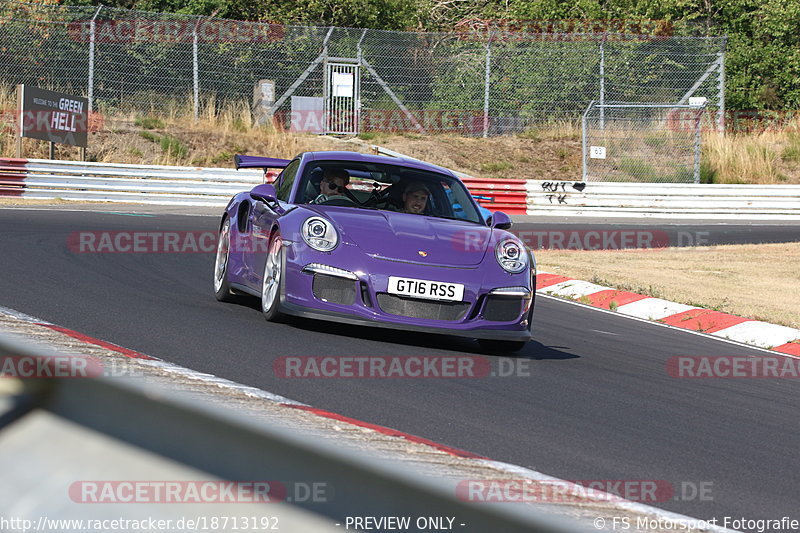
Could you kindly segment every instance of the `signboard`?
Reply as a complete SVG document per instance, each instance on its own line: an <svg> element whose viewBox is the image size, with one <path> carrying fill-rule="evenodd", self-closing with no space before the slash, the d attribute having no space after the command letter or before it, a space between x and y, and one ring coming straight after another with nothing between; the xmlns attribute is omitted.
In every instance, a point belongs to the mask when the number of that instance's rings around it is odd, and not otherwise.
<svg viewBox="0 0 800 533"><path fill-rule="evenodd" d="M88 115L88 102L86 98L74 96L24 85L18 85L19 115L19 137L27 137L57 143L83 147L87 147Z"/></svg>
<svg viewBox="0 0 800 533"><path fill-rule="evenodd" d="M606 159L606 148L602 146L590 146L590 158L597 159Z"/></svg>
<svg viewBox="0 0 800 533"><path fill-rule="evenodd" d="M333 72L332 75L333 97L345 97L352 98L354 95L354 77L352 73L346 72Z"/></svg>

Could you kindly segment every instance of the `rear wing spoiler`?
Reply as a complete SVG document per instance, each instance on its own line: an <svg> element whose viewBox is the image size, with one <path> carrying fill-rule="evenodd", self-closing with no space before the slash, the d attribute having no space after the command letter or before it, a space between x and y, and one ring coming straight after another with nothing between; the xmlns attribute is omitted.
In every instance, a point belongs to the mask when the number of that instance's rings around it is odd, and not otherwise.
<svg viewBox="0 0 800 533"><path fill-rule="evenodd" d="M235 167L237 170L243 168L261 168L265 169L272 168L284 168L292 161L286 159L263 157L259 156L237 155L234 158Z"/></svg>

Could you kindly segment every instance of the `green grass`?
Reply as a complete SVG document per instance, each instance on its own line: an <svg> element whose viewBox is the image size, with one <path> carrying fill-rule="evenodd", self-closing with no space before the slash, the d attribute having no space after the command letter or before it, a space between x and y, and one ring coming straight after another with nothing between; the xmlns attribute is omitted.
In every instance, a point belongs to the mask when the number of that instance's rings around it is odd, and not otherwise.
<svg viewBox="0 0 800 533"><path fill-rule="evenodd" d="M641 182L655 182L660 181L663 179L652 165L640 159L624 157L618 161L618 167L620 171L629 175L634 181Z"/></svg>
<svg viewBox="0 0 800 533"><path fill-rule="evenodd" d="M796 133L789 133L787 136L788 145L782 151L781 157L784 161L793 162L800 162L800 136Z"/></svg>
<svg viewBox="0 0 800 533"><path fill-rule="evenodd" d="M667 145L667 138L663 135L655 134L647 134L641 139L645 144L653 148L661 148Z"/></svg>
<svg viewBox="0 0 800 533"><path fill-rule="evenodd" d="M227 151L223 151L212 157L211 162L212 164L229 163L231 162L233 157L233 153Z"/></svg>
<svg viewBox="0 0 800 533"><path fill-rule="evenodd" d="M148 131L142 131L138 133L141 137L147 140L155 143L159 143L161 139L161 137L155 134Z"/></svg>
<svg viewBox="0 0 800 533"><path fill-rule="evenodd" d="M147 129L161 129L165 128L165 123L160 119L156 117L140 117L136 118L135 123L138 126Z"/></svg>
<svg viewBox="0 0 800 533"><path fill-rule="evenodd" d="M709 162L701 160L700 171L700 183L705 184L711 184L716 183L717 174Z"/></svg>
<svg viewBox="0 0 800 533"><path fill-rule="evenodd" d="M178 158L179 157L185 157L189 151L187 146L177 138L170 135L165 135L160 140L160 145L163 151L171 156Z"/></svg>
<svg viewBox="0 0 800 533"><path fill-rule="evenodd" d="M152 142L159 144L162 150L170 156L178 158L186 157L189 151L188 147L181 141L177 138L169 134L162 136L157 135L148 131L142 131L138 134L143 138Z"/></svg>
<svg viewBox="0 0 800 533"><path fill-rule="evenodd" d="M500 172L512 169L513 165L508 162L498 162L496 163L488 163L480 165L480 170L484 172Z"/></svg>
<svg viewBox="0 0 800 533"><path fill-rule="evenodd" d="M240 132L244 132L248 131L249 127L249 125L244 122L245 121L238 117L233 120L232 124L232 128L236 131Z"/></svg>

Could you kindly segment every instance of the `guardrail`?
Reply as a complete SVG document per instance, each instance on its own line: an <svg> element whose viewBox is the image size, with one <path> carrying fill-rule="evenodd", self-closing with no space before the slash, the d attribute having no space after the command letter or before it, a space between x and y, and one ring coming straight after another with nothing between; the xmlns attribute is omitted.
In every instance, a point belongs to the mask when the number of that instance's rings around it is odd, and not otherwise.
<svg viewBox="0 0 800 533"><path fill-rule="evenodd" d="M649 216L666 216L706 218L716 218L742 215L752 218L777 219L800 218L800 185L682 184L590 182L527 180L527 215Z"/></svg>
<svg viewBox="0 0 800 533"><path fill-rule="evenodd" d="M28 432L27 440L36 442L34 453L44 453L50 445L54 456L70 457L70 446L87 446L96 452L115 440L126 445L116 451L141 464L143 450L151 452L150 463L165 459L222 480L280 480L285 484L292 481L325 480L331 498L281 501L327 519L324 531L331 531L349 516L448 516L456 518L459 531L482 533L490 531L541 533L566 533L585 530L576 523L569 523L520 504L478 504L458 498L457 481L435 476L425 476L362 451L343 447L313 435L294 432L219 406L207 406L193 398L138 378L84 377L19 380L19 390L6 399L0 393L0 437L13 430L19 442L21 432ZM42 487L29 482L37 460L25 468L4 472L3 483L16 483L22 475L31 490L19 492L26 504L18 507L21 513L52 502L47 510L50 519L78 512L84 518L98 518L97 506L67 506L64 501L72 481L99 474L96 463L91 472L75 472L76 465L68 461L58 466L58 476L43 471ZM64 368L64 354L0 334L0 359L30 359L32 368ZM82 429L81 437L61 442L56 435L68 420L70 428ZM284 523L280 530L318 532L313 526ZM24 424L26 418L36 418L36 413L50 415L31 424ZM262 506L263 513L274 514L274 504ZM141 473L128 470L129 479L141 479ZM160 476L176 475L171 466L168 471L158 470ZM25 462L25 448L18 450L18 461ZM128 463L123 456L113 467L118 468ZM54 490L61 490L64 498L53 498ZM185 512L177 504L171 512ZM18 380L6 377L5 382Z"/></svg>
<svg viewBox="0 0 800 533"><path fill-rule="evenodd" d="M775 219L792 219L800 217L800 185L737 185L703 184L613 183L600 182L493 179L477 178L455 171L481 205L491 210L501 210L511 214L581 216L666 216L704 218L728 218L742 215L752 218ZM0 159L0 197L7 196L37 199L55 199L223 207L231 196L265 181L261 170L239 170L216 168L74 162L31 159ZM376 153L394 157L413 158L378 146L372 146Z"/></svg>
<svg viewBox="0 0 800 533"><path fill-rule="evenodd" d="M13 196L36 199L52 199L59 198L67 200L144 203L165 205L224 206L232 195L264 182L264 173L259 170L239 170L220 168L188 167L98 163L33 159L0 159L0 196Z"/></svg>

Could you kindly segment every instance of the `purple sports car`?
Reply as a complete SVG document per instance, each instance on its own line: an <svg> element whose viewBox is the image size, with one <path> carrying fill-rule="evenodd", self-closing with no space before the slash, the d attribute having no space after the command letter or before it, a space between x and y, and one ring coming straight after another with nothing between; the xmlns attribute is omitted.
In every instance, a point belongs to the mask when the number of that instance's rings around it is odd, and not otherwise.
<svg viewBox="0 0 800 533"><path fill-rule="evenodd" d="M284 168L273 184L259 185L232 198L222 215L213 286L218 300L231 301L241 293L259 297L266 320L274 321L284 314L355 324L464 336L477 339L485 349L498 352L518 351L530 339L535 283L535 264L532 253L509 231L511 219L501 211L484 220L474 199L460 180L449 170L414 160L349 152L306 152L291 160L236 155L236 168Z"/></svg>

